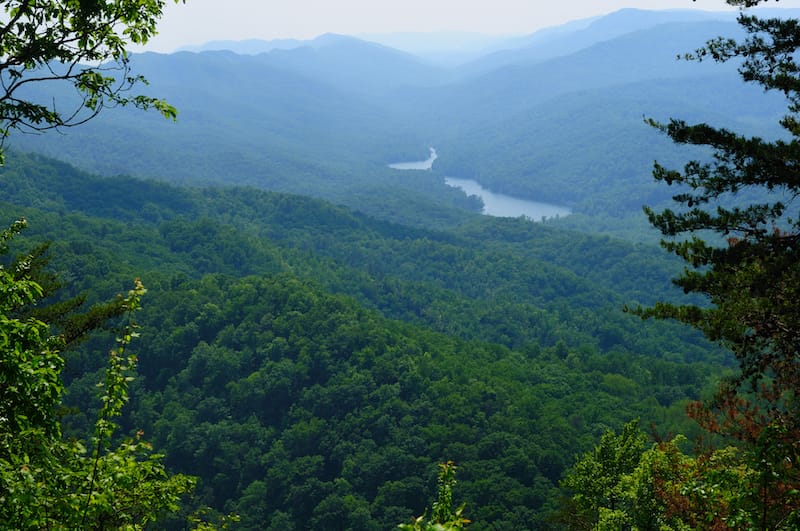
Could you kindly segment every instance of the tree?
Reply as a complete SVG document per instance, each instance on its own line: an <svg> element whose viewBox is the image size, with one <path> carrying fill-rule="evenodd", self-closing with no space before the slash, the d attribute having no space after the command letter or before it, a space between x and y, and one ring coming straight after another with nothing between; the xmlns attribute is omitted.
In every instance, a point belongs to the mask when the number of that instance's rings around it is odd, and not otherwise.
<svg viewBox="0 0 800 531"><path fill-rule="evenodd" d="M135 369L136 357L126 351L135 334L136 323L129 321L121 328L117 348L111 351L101 398L102 404L90 444L63 440L58 412L64 388L60 378L64 363L61 353L66 341L64 336L54 335L50 325L34 317L29 309L38 303L43 290L30 276L30 260L15 260L13 270L0 266L0 520L5 529L140 529L167 513L176 511L180 497L194 486L194 479L184 476L167 474L161 459L139 435L115 444L116 421L128 397L128 385ZM139 309L144 289L138 280L126 298L120 298L119 307L130 316ZM7 250L9 240L26 226L23 220L0 234L0 249Z"/></svg>
<svg viewBox="0 0 800 531"><path fill-rule="evenodd" d="M626 425L618 436L608 431L602 438L600 444L581 458L562 483L573 491L572 498L563 500L561 512L554 519L562 528L601 531L616 531L624 528L633 531L671 531L745 529L754 529L741 519L737 504L753 470L743 465L739 450L733 446L711 451L696 457L688 456L679 448L685 441L685 437L677 436L668 441L658 441L641 453L645 438L633 422ZM618 466L620 455L629 455L625 468Z"/></svg>
<svg viewBox="0 0 800 531"><path fill-rule="evenodd" d="M596 447L582 456L562 482L562 486L572 492L573 507L566 510L569 514L564 523L579 528L586 528L592 523L604 519L608 520L611 514L620 514L625 508L624 494L621 489L621 481L622 477L633 472L639 464L645 445L646 438L638 428L638 419L626 424L619 435L608 429L602 436L599 443Z"/></svg>
<svg viewBox="0 0 800 531"><path fill-rule="evenodd" d="M130 44L145 44L156 32L156 24L162 14L165 0L77 0L68 2L51 0L0 0L3 11L0 24L0 143L12 130L37 131L62 128L81 124L95 116L105 107L117 105L134 105L143 109L154 108L167 117L175 118L176 110L164 101L145 95L129 93L135 85L147 82L144 78L131 73L128 54L125 48ZM65 82L74 88L77 99L55 102L52 95L36 97L33 87L53 87Z"/></svg>
<svg viewBox="0 0 800 531"><path fill-rule="evenodd" d="M78 299L37 308L39 301L59 287L54 278L43 270L45 246L0 269L0 521L5 529L142 529L167 513L177 511L179 498L194 486L194 478L167 473L158 454L139 435L119 442L116 420L128 398L128 385L136 368L136 357L126 351L135 334L135 324L130 320L121 330L117 348L110 352L102 396L102 404L90 444L63 440L58 412L64 388L60 377L65 363L61 352L111 317L136 312L145 289L138 281L126 297L110 304L95 306L85 313L73 313L83 301ZM146 84L146 79L131 72L126 45L146 43L154 34L166 0L0 0L3 12L0 18L0 164L3 160L2 143L12 130L33 132L75 126L95 117L104 107L131 105L144 109L153 108L174 119L177 111L163 100L130 92L138 84ZM0 254L6 254L11 238L26 226L23 219L0 234ZM74 96L56 101L55 93L63 83L74 88ZM199 528L212 528L196 515L192 522Z"/></svg>
<svg viewBox="0 0 800 531"><path fill-rule="evenodd" d="M458 509L453 509L453 488L456 482L455 475L457 466L451 461L439 464L439 472L437 480L437 497L433 504L430 518L426 519L426 514L412 519L412 523L399 524L398 528L407 531L452 531L466 528L470 521L462 516L464 508L463 503Z"/></svg>
<svg viewBox="0 0 800 531"><path fill-rule="evenodd" d="M686 58L698 60L741 61L739 69L742 79L782 93L787 99L787 113L780 122L786 134L772 141L742 135L706 124L690 125L677 119L665 124L650 121L677 143L707 146L714 151L710 161L690 161L680 172L655 165L654 178L681 190L674 197L680 208L660 211L645 209L651 222L666 237L661 245L687 261L687 270L675 281L685 292L704 295L709 305L677 305L661 303L640 312L643 316L676 319L701 330L707 337L728 347L738 359L739 372L721 384L712 402L692 406L689 413L712 433L730 436L741 443L740 464L752 473L745 474L738 500L730 501L727 515L742 528L768 529L793 528L800 524L800 343L800 222L794 201L800 192L800 68L794 57L800 44L800 22L794 19L760 18L743 9L767 2L764 0L728 0L727 4L743 7L737 19L747 34L741 42L719 37ZM743 200L743 192L757 200Z"/></svg>

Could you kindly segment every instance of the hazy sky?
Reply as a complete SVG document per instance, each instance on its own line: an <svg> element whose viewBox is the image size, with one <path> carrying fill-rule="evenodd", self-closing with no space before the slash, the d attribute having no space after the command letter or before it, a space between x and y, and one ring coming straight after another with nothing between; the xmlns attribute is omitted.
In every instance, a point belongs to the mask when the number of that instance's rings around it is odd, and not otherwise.
<svg viewBox="0 0 800 531"><path fill-rule="evenodd" d="M732 9L722 0L576 0L545 1L541 0L187 0L185 4L176 5L169 1L157 35L146 49L169 52L182 45L203 43L211 40L234 39L312 38L327 32L346 34L416 31L425 32L447 30L477 32L491 34L524 34L572 20L608 13L626 7L646 9L693 9L716 10ZM800 7L800 0L782 0L778 3L770 2L771 7Z"/></svg>

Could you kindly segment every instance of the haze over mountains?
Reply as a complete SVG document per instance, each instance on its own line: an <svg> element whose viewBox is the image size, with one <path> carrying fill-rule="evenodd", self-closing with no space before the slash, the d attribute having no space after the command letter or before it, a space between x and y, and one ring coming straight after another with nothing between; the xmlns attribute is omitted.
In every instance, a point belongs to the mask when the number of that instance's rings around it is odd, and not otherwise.
<svg viewBox="0 0 800 531"><path fill-rule="evenodd" d="M595 19L584 20L521 37L491 40L470 35L430 35L370 36L381 43L329 33L310 41L255 41L211 43L192 51L165 55L149 53L133 56L133 67L151 82L151 91L179 108L179 122L170 124L159 117L122 109L108 112L86 126L60 135L16 136L11 146L46 153L100 174L128 174L185 183L241 184L320 197L393 220L397 205L417 204L421 223L458 217L457 212L478 207L443 184L446 176L473 179L492 191L569 206L581 216L612 212L619 220L638 214L642 203L665 201L669 193L653 184L650 175L653 159L676 165L695 153L677 149L642 121L644 117L702 120L762 134L778 134L775 124L783 109L782 99L741 83L733 65L679 61L676 55L696 49L714 35L735 36L740 33L733 14L690 11L644 11L628 9ZM424 159L431 145L440 153L432 172L422 175L400 174L385 167L391 161ZM444 55L458 50L463 45L460 65L441 66Z"/></svg>
<svg viewBox="0 0 800 531"><path fill-rule="evenodd" d="M355 35L360 39L381 44L416 55L425 60L436 62L450 56L449 61L445 61L450 67L468 63L492 55L511 55L529 48L537 48L537 54L551 48L556 55L563 55L590 45L596 42L616 37L625 33L668 22L679 22L720 20L733 21L737 17L733 12L706 12L695 10L677 10L655 11L631 9L623 9L604 17L591 17L544 29L525 35L492 35L464 32L427 32L373 33ZM324 35L311 40L286 39L264 40L259 39L210 41L206 43L182 46L175 51L201 52L226 50L241 54L254 54L266 53L276 49L292 49L308 46L316 49L325 42L328 36Z"/></svg>
<svg viewBox="0 0 800 531"><path fill-rule="evenodd" d="M172 470L198 476L198 490L181 511L242 515L234 530L389 529L430 507L437 462L458 462L457 501L465 503L471 529L565 529L555 518L567 493L560 482L577 456L593 447L604 432L637 418L660 433L682 433L691 440L699 428L686 417L686 403L708 395L735 361L731 354L680 324L631 316L623 308L688 300L671 281L685 264L653 243L659 238L641 211L642 205L665 206L675 191L652 181L653 161L676 167L707 152L679 147L644 122L644 118L704 121L755 134L781 135L776 123L786 108L781 97L741 83L734 65L676 60L716 36L741 34L731 13L627 10L526 35L504 38L458 34L324 35L310 41L222 42L169 54L133 55L132 70L151 81L146 90L179 108L177 123L132 108L107 109L82 127L41 135L11 135L7 165L0 167L0 210L30 222L21 245L51 241L52 268L62 273L70 296L86 293L89 301L105 300L139 278L149 290L140 319L142 338L134 344L140 365L120 431L132 435L142 430ZM69 355L64 376L68 389L65 436L89 434L108 345L101 335ZM446 184L448 177L474 180L491 191L568 207L573 214L543 223L479 215L482 201ZM422 160L437 154L430 170L393 170L391 163ZM47 87L28 94L48 103L72 96ZM163 529L186 529L183 517L163 525Z"/></svg>

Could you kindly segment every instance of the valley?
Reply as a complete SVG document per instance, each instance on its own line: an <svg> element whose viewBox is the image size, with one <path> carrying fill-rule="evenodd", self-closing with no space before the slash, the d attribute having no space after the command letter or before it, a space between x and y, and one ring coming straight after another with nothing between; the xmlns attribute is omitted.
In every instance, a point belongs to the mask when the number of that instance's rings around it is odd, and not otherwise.
<svg viewBox="0 0 800 531"><path fill-rule="evenodd" d="M176 122L131 108L108 108L81 127L5 139L7 161L0 169L0 209L7 224L24 216L29 227L16 238L3 264L47 241L47 266L62 288L40 304L46 307L80 297L86 307L126 292L135 278L147 288L132 345L139 366L120 420L122 438L144 436L164 458L167 470L198 477L196 489L163 524L163 529L185 529L187 515L200 512L213 521L238 514L233 530L391 529L428 509L436 488L437 463L452 461L458 465L456 496L477 531L496 529L563 529L566 497L563 479L604 434L636 419L653 442L683 433L687 452L704 433L686 414L687 404L710 397L738 363L730 351L675 320L642 319L635 310L663 303L711 305L712 301L674 285L687 265L662 247L642 208L664 209L683 191L653 180L654 161L675 169L692 159L712 160L709 148L677 144L645 120L706 122L755 135L781 136L786 99L739 81L736 65L676 60L717 35L742 36L730 13L625 10L512 39L472 40L461 52L414 35L373 35L371 40L330 33L312 40L217 42L169 54L133 53L130 66L149 81L145 93L163 98L179 110ZM96 390L121 323L112 320L65 355L64 438L90 438L100 404ZM26 96L38 101L73 97L67 92L29 88Z"/></svg>

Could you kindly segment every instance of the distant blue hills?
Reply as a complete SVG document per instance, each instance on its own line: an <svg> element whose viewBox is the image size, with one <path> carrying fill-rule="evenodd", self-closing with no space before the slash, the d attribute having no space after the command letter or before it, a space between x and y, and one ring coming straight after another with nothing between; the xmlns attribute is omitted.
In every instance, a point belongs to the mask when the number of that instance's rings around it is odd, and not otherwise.
<svg viewBox="0 0 800 531"><path fill-rule="evenodd" d="M171 101L180 111L177 124L132 109L111 109L85 126L59 134L14 136L8 141L13 148L41 152L101 174L128 174L183 183L246 185L325 198L378 216L391 216L391 202L417 202L429 210L475 206L443 183L446 176L474 179L493 191L570 206L584 215L640 216L641 204L669 200L669 192L654 184L650 175L653 159L676 165L698 154L680 149L643 123L643 118L700 120L762 135L781 134L776 122L786 106L781 97L741 83L734 65L680 61L676 57L719 35L740 36L734 12L652 11L626 9L601 17L583 20L523 36L499 38L462 34L410 34L361 38L328 33L312 40L216 42L173 54L135 54L132 67L150 80L148 92ZM426 176L401 174L386 167L389 162L424 159L433 145L440 156ZM760 10L768 16L799 16L800 10ZM38 95L48 101L55 96L49 92Z"/></svg>

